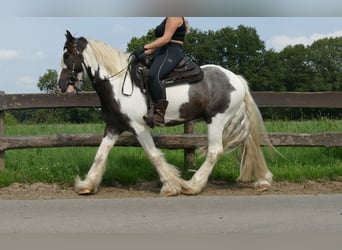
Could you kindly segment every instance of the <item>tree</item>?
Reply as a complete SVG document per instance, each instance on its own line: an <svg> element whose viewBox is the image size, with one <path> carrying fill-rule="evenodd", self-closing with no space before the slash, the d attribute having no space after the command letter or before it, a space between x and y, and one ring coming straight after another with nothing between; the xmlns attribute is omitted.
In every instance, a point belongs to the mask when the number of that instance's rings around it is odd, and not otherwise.
<svg viewBox="0 0 342 250"><path fill-rule="evenodd" d="M46 72L43 76L39 77L39 82L38 80L37 87L38 87L40 91L47 93L53 93L57 92L57 80L58 76L57 71L52 69L49 69L48 68L47 73Z"/></svg>
<svg viewBox="0 0 342 250"><path fill-rule="evenodd" d="M285 85L287 91L305 91L307 84L310 79L311 71L310 73L310 68L306 62L308 61L307 52L304 45L300 45L290 46L287 47L280 52L280 56L279 58L283 67L285 72L283 81Z"/></svg>
<svg viewBox="0 0 342 250"><path fill-rule="evenodd" d="M195 62L200 65L209 64L218 64L219 55L215 52L216 48L214 41L213 42L214 36L213 37L214 31L210 31L204 32L197 29L191 29L189 33L185 38L184 49L185 53Z"/></svg>
<svg viewBox="0 0 342 250"><path fill-rule="evenodd" d="M311 69L312 72L314 73L311 86L312 91L342 91L342 36L337 38L327 38L316 41L311 46L307 48L308 52L308 61L307 63Z"/></svg>
<svg viewBox="0 0 342 250"><path fill-rule="evenodd" d="M230 27L226 27L216 31L211 31L211 30L204 32L197 29L191 29L189 34L186 37L184 48L187 54L191 55L195 62L201 65L206 64L217 64L229 69L238 74L242 74L247 78L251 78L258 70L258 68L265 52L264 42L260 39L255 29L241 25L236 30Z"/></svg>
<svg viewBox="0 0 342 250"><path fill-rule="evenodd" d="M252 89L255 91L286 91L283 81L284 77L284 69L279 59L279 54L273 50L269 50L265 51L261 59L258 72L255 75L255 77L250 84Z"/></svg>
<svg viewBox="0 0 342 250"><path fill-rule="evenodd" d="M287 91L337 91L342 90L342 44L342 37L337 38L329 38L318 40L311 45L306 47L303 45L288 46L279 53L279 59L284 71L284 76L283 81Z"/></svg>

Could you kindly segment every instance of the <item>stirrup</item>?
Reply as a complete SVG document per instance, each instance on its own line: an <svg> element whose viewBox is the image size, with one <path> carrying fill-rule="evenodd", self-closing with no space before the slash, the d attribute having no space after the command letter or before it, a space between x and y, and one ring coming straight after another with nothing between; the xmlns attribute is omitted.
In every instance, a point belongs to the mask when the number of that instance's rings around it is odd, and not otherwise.
<svg viewBox="0 0 342 250"><path fill-rule="evenodd" d="M153 116L153 124L160 127L165 127L165 123L164 114L160 112L157 111L159 110L156 110Z"/></svg>
<svg viewBox="0 0 342 250"><path fill-rule="evenodd" d="M144 116L143 117L143 118L146 123L150 128L154 128L154 124L155 126L153 119L153 115L152 117L148 115L149 116L146 115Z"/></svg>
<svg viewBox="0 0 342 250"><path fill-rule="evenodd" d="M151 103L148 108L148 110L147 115L143 116L144 121L145 121L150 128L153 128L154 126L153 116L154 114L154 103Z"/></svg>

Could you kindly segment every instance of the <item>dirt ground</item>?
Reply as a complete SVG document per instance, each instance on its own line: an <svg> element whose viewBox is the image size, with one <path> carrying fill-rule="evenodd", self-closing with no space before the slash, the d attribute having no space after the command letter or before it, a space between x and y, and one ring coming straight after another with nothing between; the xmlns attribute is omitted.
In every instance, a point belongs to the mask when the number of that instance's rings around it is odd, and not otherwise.
<svg viewBox="0 0 342 250"><path fill-rule="evenodd" d="M125 187L103 187L99 188L98 193L94 195L86 196L81 196L76 193L73 187L67 186L62 186L55 184L47 184L43 183L25 184L15 183L8 187L0 188L0 200L26 200L49 199L80 199L85 198L89 199L104 198L108 199L113 198L142 197L160 197L159 193L160 187L158 183L154 182L147 183L141 183L129 188ZM287 195L306 194L318 195L321 194L342 194L342 180L337 181L309 181L302 183L278 182L274 182L272 186L269 190L262 192L257 191L250 186L249 185L236 183L230 184L219 182L213 182L209 183L204 191L199 195L206 196L225 196L248 195L268 195L273 194L280 195L289 194Z"/></svg>

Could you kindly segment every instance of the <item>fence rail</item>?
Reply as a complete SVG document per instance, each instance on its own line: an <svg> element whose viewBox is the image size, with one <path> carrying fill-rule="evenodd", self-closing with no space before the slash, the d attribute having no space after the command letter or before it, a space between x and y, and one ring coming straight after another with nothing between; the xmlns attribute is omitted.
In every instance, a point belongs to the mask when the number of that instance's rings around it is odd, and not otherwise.
<svg viewBox="0 0 342 250"><path fill-rule="evenodd" d="M80 107L100 107L100 102L95 92L86 92L75 95L40 94L4 94L2 91L2 95L0 92L0 111L11 110L46 108ZM297 107L302 108L342 108L342 92L252 92L252 96L259 107L286 108L293 108Z"/></svg>
<svg viewBox="0 0 342 250"><path fill-rule="evenodd" d="M100 143L103 136L99 134L79 134L75 135L65 134L59 134L55 135L33 136L4 136L0 137L0 151L4 151L14 149L40 148L59 147L98 146ZM275 146L283 146L328 147L335 147L342 146L342 133L332 132L327 133L304 134L286 133L270 133L268 134L272 144ZM198 148L207 145L207 137L203 134L174 134L170 135L166 134L160 134L158 135L153 135L154 140L156 145L161 148L172 149L189 149ZM126 134L121 136L115 145L120 146L140 146L134 135ZM262 145L268 145L264 142L261 142Z"/></svg>
<svg viewBox="0 0 342 250"><path fill-rule="evenodd" d="M35 94L6 94L0 91L0 169L4 167L5 150L29 148L66 147L91 146L98 146L103 135L91 134L68 135L24 136L4 136L4 126L5 128L4 113L7 110L36 109L41 108L89 107L100 107L100 102L95 92L81 93L77 95ZM342 92L306 92L302 93L294 92L252 92L252 95L259 107L286 108L342 108ZM269 133L271 141L274 146L338 147L342 146L342 131L331 131L333 132L310 134L280 133ZM185 124L185 134L161 135L154 135L154 139L157 146L161 148L177 149L180 148L185 150L185 161L187 165L192 164L186 161L193 161L193 155L194 149L206 145L206 135L202 134L193 134L193 125ZM126 134L120 137L120 140L115 144L119 146L139 146L137 141L132 135Z"/></svg>

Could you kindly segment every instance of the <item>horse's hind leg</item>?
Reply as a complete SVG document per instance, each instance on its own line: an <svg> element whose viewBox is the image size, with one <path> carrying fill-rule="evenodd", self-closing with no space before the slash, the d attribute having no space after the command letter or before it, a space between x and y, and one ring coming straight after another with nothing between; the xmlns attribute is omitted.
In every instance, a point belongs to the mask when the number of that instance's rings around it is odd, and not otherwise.
<svg viewBox="0 0 342 250"><path fill-rule="evenodd" d="M272 174L267 167L263 154L259 145L255 143L253 139L253 135L249 135L246 139L243 146L242 160L240 168L240 175L237 181L246 182L254 181L254 187L259 191L264 191L269 189L271 185L272 181Z"/></svg>
<svg viewBox="0 0 342 250"><path fill-rule="evenodd" d="M179 171L172 165L166 162L163 154L160 150L156 148L151 135L147 130L137 133L137 138L151 162L155 167L158 174L163 185L160 192L164 196L172 196L180 194L182 189L183 181L180 176Z"/></svg>
<svg viewBox="0 0 342 250"><path fill-rule="evenodd" d="M219 159L223 153L222 137L223 127L221 124L216 123L216 126L212 125L212 124L208 126L208 149L205 161L202 165L189 181L185 182L186 184L182 191L183 194L194 195L200 193L206 185L209 177L216 163Z"/></svg>
<svg viewBox="0 0 342 250"><path fill-rule="evenodd" d="M102 179L103 173L104 175L106 161L109 153L118 137L118 135L113 135L109 133L102 140L97 152L93 163L85 179L81 180L77 175L76 179L75 184L76 191L80 194L89 194L96 193L99 185Z"/></svg>

